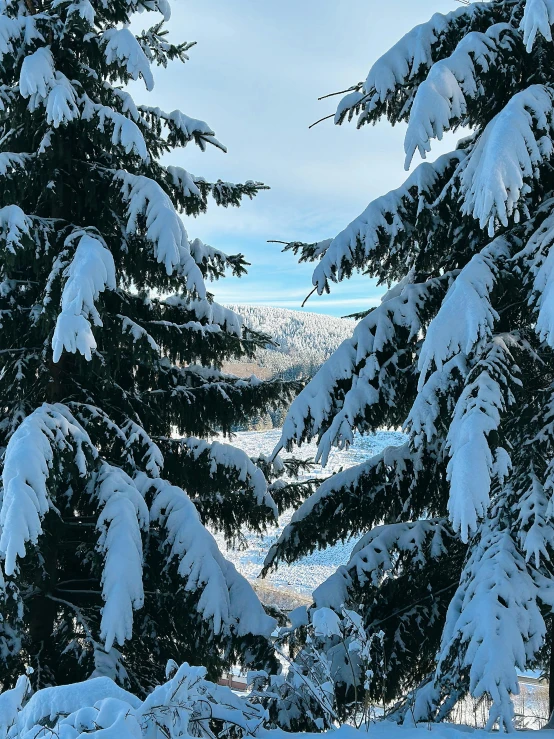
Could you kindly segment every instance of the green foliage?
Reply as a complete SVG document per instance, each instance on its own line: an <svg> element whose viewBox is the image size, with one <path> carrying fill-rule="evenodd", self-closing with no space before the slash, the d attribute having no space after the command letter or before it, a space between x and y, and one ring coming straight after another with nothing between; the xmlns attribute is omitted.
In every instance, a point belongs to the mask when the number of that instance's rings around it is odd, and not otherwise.
<svg viewBox="0 0 554 739"><path fill-rule="evenodd" d="M188 236L178 214L186 218L206 212L208 204L233 208L267 188L259 182L211 182L159 161L176 147L212 145L225 151L207 124L178 112L136 105L124 85L141 77L149 90L153 84L151 66L187 60L194 43L169 42L164 24L170 9L166 2L111 0L107 3L29 0L24 4L9 0L1 6L0 142L0 448L36 493L38 483L33 462L11 456L9 444L25 419L69 417L92 455L85 474L75 463L60 426L49 432L43 469L49 509L39 511L40 531L23 533L15 571L4 574L0 612L0 685L9 686L26 663L32 665L34 687L83 680L92 675L108 675L143 695L161 680L168 658L206 665L212 678L237 660L253 666L276 667L268 636L272 624L246 582L222 558L206 576L198 548L198 560L182 566L184 553L169 543L169 509L152 518L163 476L173 485L173 507L194 502L202 521L236 541L245 525L260 531L275 520L276 510L262 473L241 453L205 440L248 421L267 408L280 408L299 388L292 382L244 380L220 371L224 361L251 356L270 338L245 329L236 315L216 303L204 283L247 271L243 255L227 255ZM101 623L107 612L106 573L117 538L132 529L141 554L142 596L133 598L132 636L106 646ZM141 523L138 508L117 535L109 533L119 519L105 510L124 492L135 502L142 496L152 519ZM155 24L136 36L126 27L137 10L156 14ZM128 562L118 554L122 592L133 579L131 550ZM259 612L259 627L242 627L240 609ZM106 500L101 493L109 469L118 481ZM206 589L217 577L222 586L212 590L212 610L206 607ZM193 507L182 525L195 523ZM207 531L201 534L209 550L211 538Z"/></svg>

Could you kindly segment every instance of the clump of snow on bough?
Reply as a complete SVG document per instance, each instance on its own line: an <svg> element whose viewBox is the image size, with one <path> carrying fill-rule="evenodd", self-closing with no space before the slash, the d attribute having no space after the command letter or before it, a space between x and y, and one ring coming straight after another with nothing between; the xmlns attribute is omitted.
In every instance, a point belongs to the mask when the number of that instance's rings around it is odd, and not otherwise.
<svg viewBox="0 0 554 739"><path fill-rule="evenodd" d="M5 739L52 739L56 737L67 739L77 739L84 736L101 736L105 739L153 739L159 737L174 739L193 736L211 739L215 735L220 737L254 735L267 719L266 710L260 705L238 696L229 689L205 680L206 668L183 664L179 667L170 660L166 670L167 681L153 690L144 701L118 686L108 677L99 677L83 682L43 689L30 696L30 680L25 676L20 677L15 688L0 694L0 738Z"/></svg>

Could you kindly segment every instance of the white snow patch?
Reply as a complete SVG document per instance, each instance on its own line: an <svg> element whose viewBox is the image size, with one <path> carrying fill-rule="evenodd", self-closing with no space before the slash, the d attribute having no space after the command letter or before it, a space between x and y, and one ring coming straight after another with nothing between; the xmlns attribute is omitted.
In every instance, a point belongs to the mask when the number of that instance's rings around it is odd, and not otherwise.
<svg viewBox="0 0 554 739"><path fill-rule="evenodd" d="M123 63L129 76L135 81L142 77L145 83L147 90L151 91L154 86L154 81L149 61L136 38L129 28L125 27L120 29L109 29L104 32L103 39L106 43L105 50L105 54L106 60L109 65L116 63Z"/></svg>
<svg viewBox="0 0 554 739"><path fill-rule="evenodd" d="M353 542L347 541L313 552L310 556L303 557L293 564L280 563L278 569L268 574L264 581L274 587L293 591L309 596L315 588L335 572L338 566L345 564L350 558ZM243 532L248 543L247 549L239 551L226 547L223 535L215 534L215 538L224 556L236 565L237 569L250 580L257 578L262 568L265 557L271 546L279 537L293 515L291 509L281 516L277 526L269 529L265 535L258 535L248 532ZM332 450L325 470L318 464L308 476L323 477L342 468L347 469L364 461L376 454L387 446L401 443L406 439L402 433L390 431L385 431L369 436L355 436L353 444L347 449ZM270 455L279 438L280 430L274 429L269 431L257 432L240 432L233 437L233 444L246 452L249 456L256 457L260 454ZM313 442L303 445L301 457L313 460L318 446ZM282 451L281 456L286 457L290 455ZM296 453L292 456L300 456Z"/></svg>
<svg viewBox="0 0 554 739"><path fill-rule="evenodd" d="M115 264L111 252L97 239L84 232L78 232L70 237L71 241L80 236L80 240L71 263L65 272L66 280L61 299L61 311L58 316L52 340L53 354L53 361L58 362L64 349L72 353L80 352L89 361L92 356L92 351L96 349L96 342L92 333L90 319L96 327L103 325L95 303L100 293L107 289L116 290Z"/></svg>

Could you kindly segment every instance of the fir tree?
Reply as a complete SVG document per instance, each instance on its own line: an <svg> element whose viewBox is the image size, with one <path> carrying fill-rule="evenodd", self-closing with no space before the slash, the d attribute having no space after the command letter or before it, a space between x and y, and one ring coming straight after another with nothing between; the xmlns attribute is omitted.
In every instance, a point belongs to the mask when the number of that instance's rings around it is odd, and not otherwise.
<svg viewBox="0 0 554 739"><path fill-rule="evenodd" d="M170 13L167 0L28 0L24 3L6 0L0 11L0 221L1 261L0 312L2 495L0 513L0 684L8 688L27 663L33 668L33 688L105 674L143 694L161 679L168 658L205 664L213 676L240 657L246 664L273 665L268 638L274 626L245 579L220 554L206 524L235 539L244 525L261 530L277 513L262 471L244 454L226 443L205 441L216 432L224 432L290 397L291 386L225 375L220 368L223 360L251 355L269 339L243 329L240 318L214 301L206 281L245 271L243 255L230 256L189 237L178 214L195 215L205 211L210 197L220 206L239 205L242 197L254 197L262 185L211 182L159 161L163 154L190 144L223 148L208 125L181 112L136 105L124 84L141 78L149 90L153 85L152 65L187 59L191 43L170 43L163 26ZM127 25L137 10L154 14L154 26L136 35Z"/></svg>
<svg viewBox="0 0 554 739"><path fill-rule="evenodd" d="M301 506L266 560L267 568L351 535L360 537L349 562L314 592L315 608L362 603L366 632L384 631L384 700L404 699L396 714L441 720L464 693L492 698L489 726L512 727L511 695L518 692L517 673L539 662L552 646L552 632L546 634L554 603L554 506L553 365L554 333L554 86L553 3L549 0L494 0L461 7L415 28L374 64L365 82L353 86L338 107L335 123L357 118L358 128L386 117L391 123L406 122L406 169L418 151L424 159L434 140L462 126L473 130L452 152L416 167L402 186L377 199L336 238L315 244L288 244L304 260L317 261L312 283L320 294L359 269L391 288L379 306L362 315L351 339L344 342L292 404L277 449L318 438L320 461L325 462L331 447L349 445L355 432L370 433L384 427L404 427L409 440L325 481L313 497ZM335 670L334 679L343 687L345 704L353 698L345 657Z"/></svg>

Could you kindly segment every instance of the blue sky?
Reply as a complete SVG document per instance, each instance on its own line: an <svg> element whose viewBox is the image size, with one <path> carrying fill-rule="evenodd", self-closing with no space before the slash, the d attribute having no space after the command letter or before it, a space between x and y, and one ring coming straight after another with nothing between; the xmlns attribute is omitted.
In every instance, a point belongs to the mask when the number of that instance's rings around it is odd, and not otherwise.
<svg viewBox="0 0 554 739"><path fill-rule="evenodd" d="M319 96L345 88L365 77L373 61L413 26L428 19L435 12L447 12L458 5L455 0L286 0L212 0L206 2L175 1L169 28L172 40L197 40L186 66L175 63L156 71L156 88L148 94L142 85L133 85L134 100L171 110L179 108L189 115L206 120L229 150L226 155L213 148L204 153L191 146L173 153L170 161L204 177L234 181L261 180L272 188L237 210L213 207L206 215L185 221L189 234L229 253L243 252L252 264L247 277L222 281L213 287L218 302L260 304L297 309L311 288L311 265L298 265L293 256L281 253L278 246L266 243L268 239L315 241L335 235L365 208L370 200L400 184L403 179L403 127L392 128L387 122L357 131L353 125L337 127L327 120L309 131L308 125L332 111L338 98L317 102ZM374 305L384 290L363 276L333 286L330 296L312 296L305 309L341 316ZM452 138L435 147L432 158L452 146Z"/></svg>

